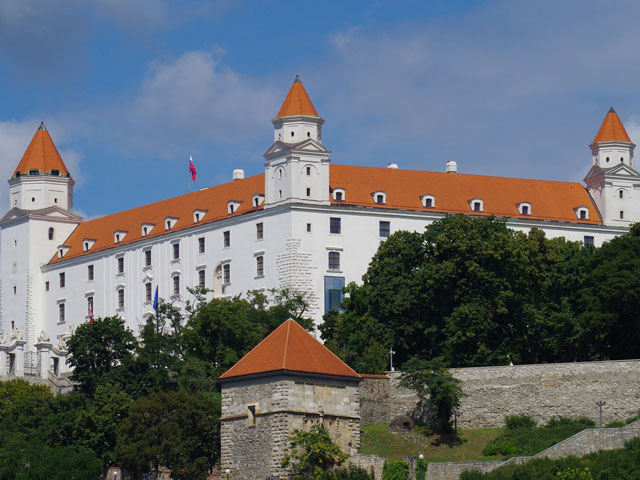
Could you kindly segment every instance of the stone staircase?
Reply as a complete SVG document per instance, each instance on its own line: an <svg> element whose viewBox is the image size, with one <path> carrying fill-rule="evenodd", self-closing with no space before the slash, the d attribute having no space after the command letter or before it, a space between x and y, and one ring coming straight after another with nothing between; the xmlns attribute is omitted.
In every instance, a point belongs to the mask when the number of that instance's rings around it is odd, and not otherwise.
<svg viewBox="0 0 640 480"><path fill-rule="evenodd" d="M564 440L533 456L523 457L514 457L505 461L469 462L436 462L428 464L426 480L459 480L461 473L468 470L477 470L486 473L507 465L522 464L537 458L560 458L570 456L582 456L596 451L618 449L623 447L626 442L634 438L640 437L640 419L623 427L615 428L594 428L586 429Z"/></svg>

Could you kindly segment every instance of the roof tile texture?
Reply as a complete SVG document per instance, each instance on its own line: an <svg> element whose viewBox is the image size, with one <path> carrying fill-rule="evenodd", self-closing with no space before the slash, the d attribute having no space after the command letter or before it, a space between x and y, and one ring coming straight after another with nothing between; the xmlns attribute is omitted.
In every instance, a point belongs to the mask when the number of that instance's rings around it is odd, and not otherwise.
<svg viewBox="0 0 640 480"><path fill-rule="evenodd" d="M280 371L300 372L325 375L360 378L358 374L296 322L292 320L288 320L283 323L219 378L222 379Z"/></svg>
<svg viewBox="0 0 640 480"><path fill-rule="evenodd" d="M627 133L619 117L613 108L611 108L604 118L603 122L592 143L614 141L627 142L631 142L630 138Z"/></svg>
<svg viewBox="0 0 640 480"><path fill-rule="evenodd" d="M18 172L22 175L28 175L30 169L38 169L41 174L49 174L51 170L58 170L60 175L69 175L69 172L60 155L47 130L43 126L37 130L18 165L14 171L12 177Z"/></svg>
<svg viewBox="0 0 640 480"><path fill-rule="evenodd" d="M301 115L319 117L319 116L310 99L302 83L296 78L289 91L276 117L276 118Z"/></svg>

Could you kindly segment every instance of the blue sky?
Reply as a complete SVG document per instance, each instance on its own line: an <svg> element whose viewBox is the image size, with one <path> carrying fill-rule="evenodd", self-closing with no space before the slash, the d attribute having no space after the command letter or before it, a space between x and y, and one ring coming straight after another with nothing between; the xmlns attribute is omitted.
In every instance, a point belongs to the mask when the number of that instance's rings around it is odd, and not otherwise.
<svg viewBox="0 0 640 480"><path fill-rule="evenodd" d="M381 166L394 162L405 168L443 171L447 160L457 160L460 172L581 182L590 166L589 145L610 105L615 107L633 139L640 142L640 55L639 2L631 1L358 1L273 1L65 0L3 0L0 4L0 175L7 179L43 119L76 180L75 209L90 218L187 192L188 185L188 154L192 152L199 178L193 189L230 181L233 168L244 168L248 176L263 171L263 155L273 139L271 122L297 73L324 120L323 139L335 163ZM0 202L8 207L6 186L0 192Z"/></svg>

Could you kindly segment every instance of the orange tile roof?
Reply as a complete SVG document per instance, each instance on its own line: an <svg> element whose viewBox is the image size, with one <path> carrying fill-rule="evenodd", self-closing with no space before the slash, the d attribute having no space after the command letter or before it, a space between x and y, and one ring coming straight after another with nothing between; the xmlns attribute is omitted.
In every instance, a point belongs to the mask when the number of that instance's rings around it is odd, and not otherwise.
<svg viewBox="0 0 640 480"><path fill-rule="evenodd" d="M630 138L627 133L620 119L612 106L605 117L601 126L592 143L614 141L627 142L631 142Z"/></svg>
<svg viewBox="0 0 640 480"><path fill-rule="evenodd" d="M597 210L585 188L579 183L548 181L449 173L353 166L331 164L330 169L330 188L345 188L345 201L331 201L335 204L426 212L459 213L540 220L562 221L586 224L601 224ZM70 248L62 259L54 256L49 263L54 263L173 232L195 226L193 214L196 209L207 212L197 224L208 223L262 209L252 205L253 194L264 194L264 173L157 202L81 223L63 244ZM590 208L589 220L579 220L573 209L585 205ZM471 212L469 201L475 198L483 199L484 212ZM435 196L435 208L422 207L420 196L427 194ZM385 191L387 198L387 204L375 204L371 194L376 191ZM531 215L520 215L517 206L521 202L531 203ZM227 213L227 203L230 199L241 203L232 215ZM177 222L168 232L165 228L165 217L178 218ZM96 239L88 253L83 251L83 239ZM142 236L142 223L156 225L146 237ZM116 230L127 233L120 243L114 244L114 234Z"/></svg>
<svg viewBox="0 0 640 480"><path fill-rule="evenodd" d="M153 203L81 223L63 244L70 248L62 259L54 256L49 263L54 263L87 254L123 245L204 224L239 215L263 208L253 206L252 201L253 194L264 192L264 174L237 180L228 183ZM227 203L230 199L241 202L233 214L229 214ZM87 253L83 251L83 239L96 239L95 243ZM114 244L114 234L115 230L127 232L119 244ZM175 225L169 230L165 230L165 217L177 218ZM207 211L198 223L194 223L194 213L195 209ZM146 237L142 236L142 223L155 225Z"/></svg>
<svg viewBox="0 0 640 480"><path fill-rule="evenodd" d="M465 174L354 166L331 164L330 169L330 188L345 188L345 201L332 200L332 204L345 204L394 209L487 215L528 219L562 221L589 224L601 224L597 209L585 188L578 183L473 175ZM483 199L484 212L471 212L469 201L475 198ZM589 220L579 220L573 210L581 206L589 207ZM434 195L435 208L422 207L420 197L427 194ZM387 203L380 205L373 202L372 195L375 191L385 191ZM531 203L531 215L521 215L517 207L520 202Z"/></svg>
<svg viewBox="0 0 640 480"><path fill-rule="evenodd" d="M309 116L319 117L319 116L310 99L303 85L298 76L297 75L276 117L277 118L288 116L304 115Z"/></svg>
<svg viewBox="0 0 640 480"><path fill-rule="evenodd" d="M219 378L222 380L237 377L272 372L286 371L359 378L359 375L338 357L316 339L294 320L288 320L283 323Z"/></svg>
<svg viewBox="0 0 640 480"><path fill-rule="evenodd" d="M47 130L42 122L40 126L34 135L21 160L11 176L14 178L19 171L21 175L28 175L30 170L34 169L38 169L41 174L50 174L51 170L58 170L60 176L71 176Z"/></svg>

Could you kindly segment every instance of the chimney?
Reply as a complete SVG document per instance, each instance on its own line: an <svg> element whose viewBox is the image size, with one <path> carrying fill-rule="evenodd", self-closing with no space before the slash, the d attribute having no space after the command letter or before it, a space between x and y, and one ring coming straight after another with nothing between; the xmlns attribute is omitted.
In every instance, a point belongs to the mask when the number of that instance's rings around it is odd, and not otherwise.
<svg viewBox="0 0 640 480"><path fill-rule="evenodd" d="M399 168L397 163L389 163L387 166L388 169L397 169Z"/></svg>
<svg viewBox="0 0 640 480"><path fill-rule="evenodd" d="M233 174L232 176L233 180L245 179L244 178L245 176L244 171L243 169L237 168L233 170Z"/></svg>
<svg viewBox="0 0 640 480"><path fill-rule="evenodd" d="M446 165L445 169L446 173L457 173L457 164L455 161L451 160L447 162Z"/></svg>

